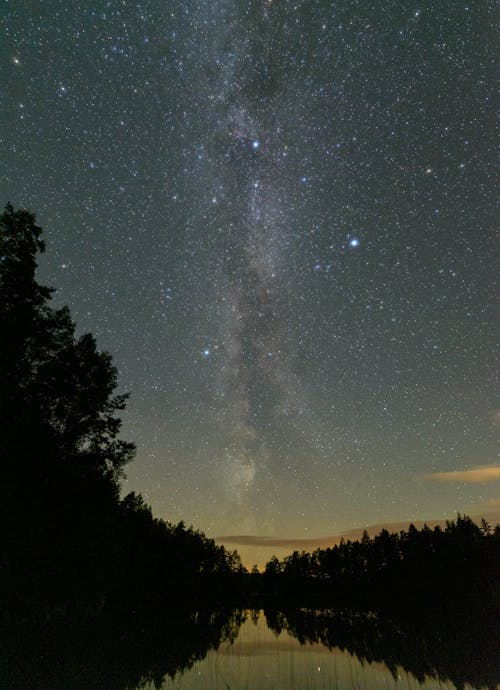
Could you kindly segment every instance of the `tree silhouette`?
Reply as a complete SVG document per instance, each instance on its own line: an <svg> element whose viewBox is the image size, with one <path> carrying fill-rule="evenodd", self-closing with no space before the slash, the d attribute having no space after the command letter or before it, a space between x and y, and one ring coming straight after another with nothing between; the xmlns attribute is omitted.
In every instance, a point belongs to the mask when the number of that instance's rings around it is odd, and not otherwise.
<svg viewBox="0 0 500 690"><path fill-rule="evenodd" d="M412 524L407 530L391 534L385 529L372 539L365 533L360 541L343 540L333 548L319 549L313 553L295 552L280 561L273 557L266 566L263 580L268 592L288 605L291 601L298 605L331 603L337 605L397 611L432 603L435 611L446 609L452 612L458 601L462 611L492 608L499 609L500 533L498 526L494 530L483 521L480 527L467 516L458 515L457 520L447 522L445 528L424 526L420 531Z"/></svg>
<svg viewBox="0 0 500 690"><path fill-rule="evenodd" d="M79 466L79 471L101 475L116 485L125 464L133 457L134 445L118 438L121 423L115 413L124 409L126 396L112 396L118 379L109 354L97 350L95 339L89 333L77 338L68 308L52 309L49 304L53 290L37 283L35 279L36 254L45 248L34 215L24 211L15 211L9 204L0 218L0 288L3 296L0 311L0 327L4 335L0 347L0 370L2 374L2 419L10 422L2 441L12 443L17 453L29 423L34 426L45 442L57 447L59 455Z"/></svg>
<svg viewBox="0 0 500 690"><path fill-rule="evenodd" d="M126 396L113 396L118 379L110 355L97 349L95 340L89 333L77 338L68 307L54 309L49 305L53 290L36 282L37 255L45 249L34 214L8 206L0 217L0 332L0 459L5 491L0 505L1 573L4 582L19 582L18 591L29 590L33 599L50 599L56 589L59 597L68 596L68 589L78 589L76 578L95 584L96 569L90 563L105 557L107 536L112 528L111 517L119 498L119 481L125 464L134 456L134 445L119 438L121 422L116 413L124 408Z"/></svg>
<svg viewBox="0 0 500 690"><path fill-rule="evenodd" d="M104 606L122 606L127 596L133 606L151 605L154 594L161 590L162 597L207 592L216 577L221 583L231 575L241 576L244 570L236 552L230 553L205 536L181 523L175 526L155 518L141 497L132 493L120 501L120 483L124 467L134 457L135 445L120 438L121 422L117 414L125 407L127 395L115 395L117 372L108 353L99 351L92 334L77 337L68 307L53 309L50 303L53 290L36 282L37 255L46 249L33 213L8 206L0 217L0 422L0 459L4 491L0 503L0 586L4 593L4 605L27 614L41 605L45 616L74 607L96 613Z"/></svg>

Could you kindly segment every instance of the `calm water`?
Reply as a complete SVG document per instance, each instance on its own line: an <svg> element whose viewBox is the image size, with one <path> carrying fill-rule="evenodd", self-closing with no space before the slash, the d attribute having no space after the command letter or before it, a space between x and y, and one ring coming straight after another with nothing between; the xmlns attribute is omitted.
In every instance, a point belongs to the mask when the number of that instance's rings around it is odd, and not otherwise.
<svg viewBox="0 0 500 690"><path fill-rule="evenodd" d="M495 615L486 610L467 613L458 605L452 619L437 616L435 611L428 609L394 617L368 612L327 609L320 610L304 609L249 611L228 608L195 610L166 607L145 616L137 612L103 619L64 617L57 621L26 624L0 620L0 690L254 690L438 690L497 689L500 678L499 629Z"/></svg>
<svg viewBox="0 0 500 690"><path fill-rule="evenodd" d="M301 643L284 630L278 634L269 629L265 616L261 611L255 621L248 617L239 630L236 640L232 643L226 641L216 650L209 651L204 660L195 663L191 669L172 679L165 680L161 689L198 690L389 690L393 689L450 690L456 687L453 683L427 677L422 684L411 674L398 667L393 675L385 663L361 662L355 655L337 648L331 650L319 643ZM139 687L153 690L154 684L146 684Z"/></svg>

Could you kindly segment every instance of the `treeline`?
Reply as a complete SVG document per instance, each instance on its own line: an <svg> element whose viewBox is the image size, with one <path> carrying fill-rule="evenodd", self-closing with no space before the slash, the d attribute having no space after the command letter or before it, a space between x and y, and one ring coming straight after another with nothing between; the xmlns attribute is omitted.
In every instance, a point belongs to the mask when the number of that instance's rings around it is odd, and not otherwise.
<svg viewBox="0 0 500 690"><path fill-rule="evenodd" d="M282 560L274 558L267 563L262 580L264 593L282 602L294 601L301 605L325 602L343 607L352 606L371 608L379 606L400 611L402 607L434 609L453 608L459 600L464 611L467 603L474 607L498 607L500 590L500 525L493 528L484 521L480 527L468 517L459 515L456 521L448 521L444 529L438 526L433 529L426 526L420 530L412 526L398 533L390 533L385 529L372 539L365 533L360 541L342 540L339 545L309 553L296 551Z"/></svg>
<svg viewBox="0 0 500 690"><path fill-rule="evenodd" d="M281 560L272 557L260 578L260 594L270 627L278 633L285 629L303 644L319 642L327 647L345 649L366 662L383 661L397 678L399 666L415 675L422 683L427 675L442 681L451 679L459 690L466 686L496 688L500 677L500 627L500 526L491 527L484 519L479 526L467 516L458 515L456 520L447 522L445 528L425 526L420 530L413 526L394 534L384 530L371 539L366 532L360 541L342 540L339 545L311 552L295 552ZM254 591L259 591L257 575L253 575Z"/></svg>
<svg viewBox="0 0 500 690"><path fill-rule="evenodd" d="M173 525L154 517L140 495L132 494L120 499L120 485L126 464L134 458L135 446L121 438L119 412L125 408L126 395L116 395L117 372L108 353L99 351L92 334L78 336L68 308L51 308L52 290L36 282L37 255L46 249L33 214L7 206L0 218L0 454L2 474L2 494L0 502L0 590L2 614L9 617L65 615L70 610L91 616L107 607L115 610L125 605L130 611L162 600L189 601L192 607L200 599L224 590L226 597L242 570L240 558L182 523Z"/></svg>

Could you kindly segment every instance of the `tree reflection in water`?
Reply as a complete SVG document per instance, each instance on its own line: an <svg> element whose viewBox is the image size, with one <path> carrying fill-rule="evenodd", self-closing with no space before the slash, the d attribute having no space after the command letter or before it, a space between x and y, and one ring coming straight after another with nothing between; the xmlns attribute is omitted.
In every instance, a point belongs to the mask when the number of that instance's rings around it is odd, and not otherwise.
<svg viewBox="0 0 500 690"><path fill-rule="evenodd" d="M436 611L406 611L402 617L388 617L375 612L295 609L284 611L265 610L268 627L278 634L285 630L302 644L319 643L330 649L346 650L357 657L361 662L382 662L387 666L394 678L398 677L398 668L410 673L422 684L427 677L443 682L451 681L458 690L462 690L467 683L475 689L484 688L497 690L500 679L500 635L495 614L477 610L465 612L458 607L453 617L448 610L446 617L439 617Z"/></svg>
<svg viewBox="0 0 500 690"><path fill-rule="evenodd" d="M76 620L45 621L10 624L4 620L1 627L0 686L6 690L134 690L145 687L161 688L165 680L186 672L224 642L231 643L237 638L241 624L248 619L258 620L258 612L227 609L197 611L169 608L146 617L136 614L101 617L92 621ZM350 652L362 662L383 662L396 679L401 669L411 674L422 684L428 677L443 683L450 680L459 690L467 683L474 688L496 689L500 676L498 662L499 634L493 614L457 610L455 616L437 617L436 612L408 611L401 617L357 611L290 609L279 611L268 608L264 611L269 629L277 634L286 631L301 644L318 643L331 650L336 648ZM203 673L203 664L196 671Z"/></svg>
<svg viewBox="0 0 500 690"><path fill-rule="evenodd" d="M107 617L91 621L80 620L52 622L48 624L42 622L1 626L0 651L0 687L6 690L130 690L152 684L157 688L161 687L164 679L185 672L223 642L234 640L246 616L237 610L193 611L170 608L147 618L138 615Z"/></svg>

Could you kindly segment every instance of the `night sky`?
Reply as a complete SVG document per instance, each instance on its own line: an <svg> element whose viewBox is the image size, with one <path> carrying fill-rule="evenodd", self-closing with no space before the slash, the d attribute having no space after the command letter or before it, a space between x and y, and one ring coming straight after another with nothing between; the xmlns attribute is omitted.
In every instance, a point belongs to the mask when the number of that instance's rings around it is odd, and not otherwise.
<svg viewBox="0 0 500 690"><path fill-rule="evenodd" d="M33 210L45 231L47 253L40 262L39 281L57 287L56 305L69 304L79 332L92 331L100 347L109 350L119 371L120 391L131 392L122 434L139 446L123 489L141 491L157 516L194 525L210 535L251 535L301 539L339 533L365 524L455 517L457 511L473 514L498 510L500 466L496 464L494 276L496 206L493 135L494 5L487 0L360 1L98 0L86 2L6 0L2 3L0 201Z"/></svg>

